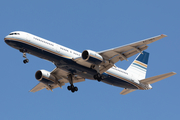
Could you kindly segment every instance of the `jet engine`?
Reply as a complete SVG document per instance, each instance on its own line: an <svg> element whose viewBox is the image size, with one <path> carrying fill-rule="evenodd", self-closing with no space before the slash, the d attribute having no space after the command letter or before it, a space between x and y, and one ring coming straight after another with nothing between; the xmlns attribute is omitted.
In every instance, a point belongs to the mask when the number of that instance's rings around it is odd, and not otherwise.
<svg viewBox="0 0 180 120"><path fill-rule="evenodd" d="M50 84L55 82L56 80L56 78L52 75L51 74L49 71L43 70L38 70L35 74L35 78L39 81L45 83L49 83Z"/></svg>
<svg viewBox="0 0 180 120"><path fill-rule="evenodd" d="M103 57L97 53L93 51L89 50L84 50L82 53L82 58L88 62L96 65L100 65L103 61Z"/></svg>

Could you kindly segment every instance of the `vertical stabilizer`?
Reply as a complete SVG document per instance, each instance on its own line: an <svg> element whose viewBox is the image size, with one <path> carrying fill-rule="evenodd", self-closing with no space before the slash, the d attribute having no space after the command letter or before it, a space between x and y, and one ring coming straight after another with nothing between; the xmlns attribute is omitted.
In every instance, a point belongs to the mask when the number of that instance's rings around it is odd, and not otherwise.
<svg viewBox="0 0 180 120"><path fill-rule="evenodd" d="M149 57L149 53L144 51L143 51L141 55L140 53L137 57L128 68L126 71L133 75L133 79L134 78L138 80L140 80L145 79L147 70L148 61Z"/></svg>

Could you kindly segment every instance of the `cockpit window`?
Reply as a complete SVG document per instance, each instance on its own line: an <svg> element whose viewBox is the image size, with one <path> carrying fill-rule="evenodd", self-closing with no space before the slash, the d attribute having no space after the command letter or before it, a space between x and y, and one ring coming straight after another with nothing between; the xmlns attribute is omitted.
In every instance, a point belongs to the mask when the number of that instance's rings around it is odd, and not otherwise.
<svg viewBox="0 0 180 120"><path fill-rule="evenodd" d="M8 35L20 35L20 33L11 33Z"/></svg>

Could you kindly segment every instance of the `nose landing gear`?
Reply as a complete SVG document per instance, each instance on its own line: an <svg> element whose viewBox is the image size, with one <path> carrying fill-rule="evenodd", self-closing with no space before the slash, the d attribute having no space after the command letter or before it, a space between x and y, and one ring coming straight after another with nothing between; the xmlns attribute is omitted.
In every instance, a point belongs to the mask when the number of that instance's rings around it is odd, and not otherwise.
<svg viewBox="0 0 180 120"><path fill-rule="evenodd" d="M26 54L27 50L25 49L20 49L19 51L23 53L23 57L25 58L23 61L24 65L25 64L29 62L29 59L27 59Z"/></svg>
<svg viewBox="0 0 180 120"><path fill-rule="evenodd" d="M23 62L25 64L29 62L29 60L28 59L24 59Z"/></svg>
<svg viewBox="0 0 180 120"><path fill-rule="evenodd" d="M26 54L27 53L23 53L23 57L25 58L23 61L24 65L25 64L29 62L29 59L27 59Z"/></svg>

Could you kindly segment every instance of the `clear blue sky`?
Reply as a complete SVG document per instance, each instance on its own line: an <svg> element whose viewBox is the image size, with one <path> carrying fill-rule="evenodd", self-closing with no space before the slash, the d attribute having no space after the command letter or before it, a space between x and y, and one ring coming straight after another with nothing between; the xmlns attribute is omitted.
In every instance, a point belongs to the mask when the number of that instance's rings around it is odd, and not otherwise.
<svg viewBox="0 0 180 120"><path fill-rule="evenodd" d="M147 120L175 120L179 119L180 103L179 105L180 98L179 91L180 78L179 63L180 59L179 55L180 49L179 45L180 41L180 0L153 0L149 1L139 0L111 0L58 0L3 0L0 4L0 52L1 56L0 63L1 85L0 96L0 120L32 120L37 119L52 120L80 120L84 119L89 120L95 119L114 120L128 120L132 119ZM152 85L154 89L146 91L136 91L125 96L118 94L124 89L111 86L101 82L87 80L83 82L75 84L80 90L73 94L67 90L67 83L61 90L60 88L54 89L54 92L44 90L34 93L27 92L38 83L34 76L35 72L40 69L44 69L49 71L53 70L55 66L49 62L31 55L27 55L30 60L29 64L23 65L23 60L22 53L6 45L4 41L4 37L11 32L16 30L25 31L81 52L86 49L90 49L96 51L100 51L134 42L161 34L165 34L169 36L150 45L146 51L150 52L150 57L147 77L153 76L173 71L177 72L177 75L166 79ZM119 62L115 65L124 69L128 67L136 56L134 56L127 61Z"/></svg>

